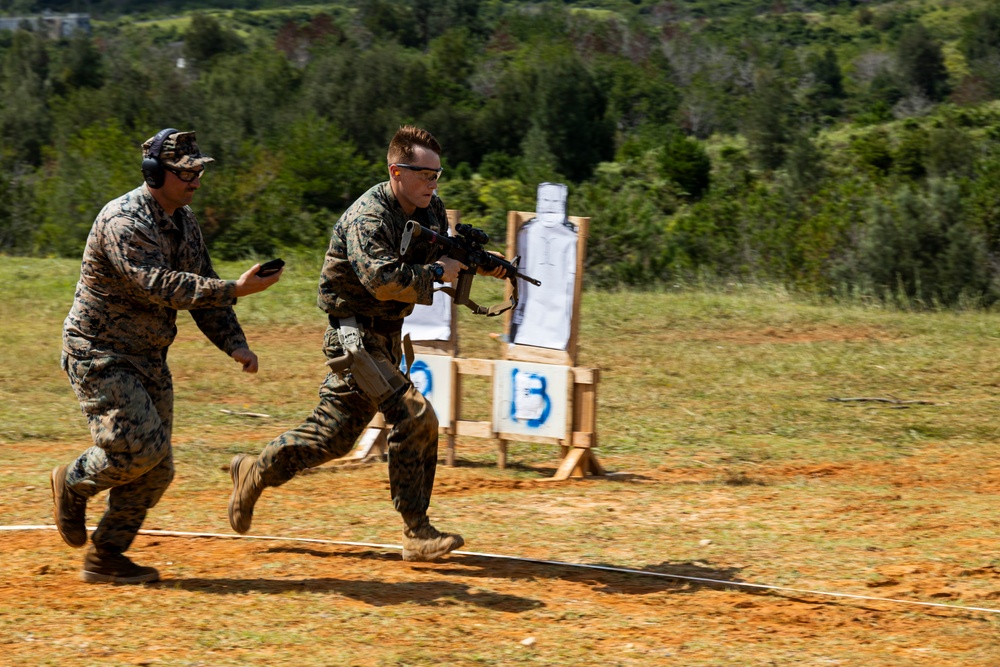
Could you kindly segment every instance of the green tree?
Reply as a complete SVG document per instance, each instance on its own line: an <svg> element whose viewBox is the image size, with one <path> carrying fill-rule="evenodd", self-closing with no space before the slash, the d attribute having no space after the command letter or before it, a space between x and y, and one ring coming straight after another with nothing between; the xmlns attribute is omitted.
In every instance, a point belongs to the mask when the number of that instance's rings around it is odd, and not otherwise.
<svg viewBox="0 0 1000 667"><path fill-rule="evenodd" d="M248 139L260 144L278 135L287 119L287 114L299 112L291 108L297 97L299 74L280 53L270 48L260 48L246 53L219 57L197 83L198 104L193 105L197 112L195 125L208 146L212 146L219 160L240 160Z"/></svg>
<svg viewBox="0 0 1000 667"><path fill-rule="evenodd" d="M478 45L467 28L452 28L431 42L428 52L428 73L435 98L441 101L448 100L453 102L472 102L473 96L470 87L470 80L476 64Z"/></svg>
<svg viewBox="0 0 1000 667"><path fill-rule="evenodd" d="M376 45L365 52L343 47L324 51L313 60L302 75L302 99L306 107L329 119L352 139L364 157L371 159L384 154L389 140L398 127L407 122L420 122L434 107L427 67L419 55L392 43Z"/></svg>
<svg viewBox="0 0 1000 667"><path fill-rule="evenodd" d="M534 71L520 60L505 64L500 58L482 64L485 69L496 67L501 69L483 89L483 101L476 120L476 133L481 139L481 153L484 157L496 153L503 153L511 157L519 155L520 147L531 125L531 121L537 104L535 93L537 81ZM549 143L550 150L556 148Z"/></svg>
<svg viewBox="0 0 1000 667"><path fill-rule="evenodd" d="M482 101L473 90L473 83L481 45L467 27L449 29L432 41L425 61L427 65L427 78L430 88L427 92L428 107L420 113L421 122L430 130L442 145L445 153L443 159L450 165L465 163L476 164L481 158L483 141L476 131L477 111Z"/></svg>
<svg viewBox="0 0 1000 667"><path fill-rule="evenodd" d="M709 189L711 169L711 161L702 145L697 141L677 133L673 135L662 148L659 166L662 174L670 181L676 184L685 197L695 200L700 198Z"/></svg>
<svg viewBox="0 0 1000 667"><path fill-rule="evenodd" d="M357 22L378 40L392 40L406 47L424 49L432 42L451 30L464 30L470 34L485 35L485 28L479 16L481 3L476 0L362 0L358 5Z"/></svg>
<svg viewBox="0 0 1000 667"><path fill-rule="evenodd" d="M95 217L109 200L133 189L141 183L140 165L141 159L140 138L126 131L116 120L82 128L57 150L47 156L47 168L41 176L36 190L37 200L36 205L41 222L34 244L37 252L62 256L79 256Z"/></svg>
<svg viewBox="0 0 1000 667"><path fill-rule="evenodd" d="M10 46L3 54L2 70L0 76L0 132L4 145L13 149L15 160L35 165L40 164L43 147L48 144L50 124L47 104L50 92L49 77L50 60L43 38L29 31L19 30L14 32Z"/></svg>
<svg viewBox="0 0 1000 667"><path fill-rule="evenodd" d="M663 244L670 252L669 266L682 277L690 278L707 273L719 276L736 276L740 274L741 250L743 246L745 221L742 207L748 192L758 185L742 190L740 199L733 197L708 197L683 210L671 220L668 235Z"/></svg>
<svg viewBox="0 0 1000 667"><path fill-rule="evenodd" d="M585 262L587 278L591 285L602 287L636 286L648 287L670 278L670 263L678 247L668 239L668 217L678 206L678 194L674 185L663 179L640 179L622 178L621 165L606 163L599 166L594 178L581 185L571 196L574 205L591 217L587 256Z"/></svg>
<svg viewBox="0 0 1000 667"><path fill-rule="evenodd" d="M905 95L904 89L905 85L900 79L899 75L887 68L883 68L873 77L868 86L867 94L862 101L862 111L859 115L861 121L878 123L893 119L892 111L895 105L903 99Z"/></svg>
<svg viewBox="0 0 1000 667"><path fill-rule="evenodd" d="M948 75L941 46L939 42L933 38L928 29L919 23L912 23L904 29L897 46L898 65L903 79L914 91L933 101L941 101L950 91Z"/></svg>
<svg viewBox="0 0 1000 667"><path fill-rule="evenodd" d="M755 92L750 96L744 123L744 129L750 149L751 156L761 168L772 170L778 168L784 163L787 150L794 137L791 125L789 102L791 98L784 82L776 72L759 72L755 84Z"/></svg>
<svg viewBox="0 0 1000 667"><path fill-rule="evenodd" d="M606 91L609 116L615 119L620 133L629 135L643 125L664 126L671 124L677 112L681 95L671 80L673 74L666 58L658 52L654 52L649 59L635 64L629 59L617 57L606 57L598 60L595 76L601 89Z"/></svg>
<svg viewBox="0 0 1000 667"><path fill-rule="evenodd" d="M849 151L856 156L861 165L876 175L883 175L888 174L893 165L892 147L887 134L884 130L879 129L852 137L849 147Z"/></svg>
<svg viewBox="0 0 1000 667"><path fill-rule="evenodd" d="M963 202L966 220L970 227L979 231L986 237L989 250L993 256L1000 256L1000 199L997 195L997 183L1000 183L1000 146L993 141L973 164L973 175L965 182Z"/></svg>
<svg viewBox="0 0 1000 667"><path fill-rule="evenodd" d="M68 46L60 50L60 61L58 66L57 81L62 91L83 88L100 89L104 83L104 63L101 54L90 37L81 33L77 33L69 41Z"/></svg>
<svg viewBox="0 0 1000 667"><path fill-rule="evenodd" d="M563 180L557 170L558 160L549 147L545 132L534 124L522 143L521 150L522 158L519 171L519 177L524 183L533 184L544 182L555 182Z"/></svg>
<svg viewBox="0 0 1000 667"><path fill-rule="evenodd" d="M362 192L371 185L369 175L371 165L357 154L355 147L338 127L328 120L310 112L295 121L279 139L278 145L283 157L282 163L284 167L281 177L293 183L289 188L301 192L301 204L311 210L326 209L332 211L343 210Z"/></svg>
<svg viewBox="0 0 1000 667"><path fill-rule="evenodd" d="M405 46L412 47L420 46L420 36L413 28L415 21L412 6L407 2L396 2L388 0L365 0L359 4L357 19L360 25L374 36L377 40L394 40Z"/></svg>
<svg viewBox="0 0 1000 667"><path fill-rule="evenodd" d="M197 64L206 64L216 57L221 55L237 53L245 48L242 39L233 31L224 27L214 16L200 12L196 12L192 15L190 24L184 34L184 44L183 51L186 58Z"/></svg>
<svg viewBox="0 0 1000 667"><path fill-rule="evenodd" d="M35 234L37 226L37 219L32 200L33 191L29 185L33 174L24 167L15 170L0 153L0 254L29 254L34 251Z"/></svg>
<svg viewBox="0 0 1000 667"><path fill-rule="evenodd" d="M977 154L976 142L965 132L953 126L948 125L929 130L926 148L926 160L927 170L930 176L939 178L968 176L972 174Z"/></svg>
<svg viewBox="0 0 1000 667"><path fill-rule="evenodd" d="M972 63L983 61L995 61L1000 54L1000 2L992 0L981 8L968 14L961 22L962 35L959 41L959 49L968 61Z"/></svg>
<svg viewBox="0 0 1000 667"><path fill-rule="evenodd" d="M457 29L467 31L470 35L485 36L485 29L480 16L482 3L477 0L408 0L414 4L415 30L420 39L420 46L424 47L449 31Z"/></svg>
<svg viewBox="0 0 1000 667"><path fill-rule="evenodd" d="M994 1L979 11L973 12L962 21L963 35L959 42L959 48L968 66L969 74L962 82L956 92L960 95L967 95L977 101L1000 95L1000 4Z"/></svg>
<svg viewBox="0 0 1000 667"><path fill-rule="evenodd" d="M908 187L901 188L891 202L876 201L871 208L859 241L848 262L850 279L857 285L871 289L884 298L925 306L958 304L962 298L971 298L982 303L991 303L996 297L985 239L963 221L961 192L954 182L931 180L926 193L922 194Z"/></svg>
<svg viewBox="0 0 1000 667"><path fill-rule="evenodd" d="M555 157L557 170L571 180L579 182L589 177L598 163L612 159L614 151L614 128L606 115L606 98L596 79L577 56L560 49L537 60L537 87L531 103L533 107L532 121L545 135L547 144Z"/></svg>
<svg viewBox="0 0 1000 667"><path fill-rule="evenodd" d="M806 104L818 118L835 117L840 114L842 107L842 101L846 96L843 85L843 77L836 54L832 48L828 47L821 55L813 56L810 60L808 71L811 80L811 84L806 93Z"/></svg>
<svg viewBox="0 0 1000 667"><path fill-rule="evenodd" d="M827 172L824 162L824 157L813 141L807 136L800 134L793 142L788 151L785 165L793 187L800 192L814 192L817 184L825 177Z"/></svg>
<svg viewBox="0 0 1000 667"><path fill-rule="evenodd" d="M919 179L925 176L927 172L927 163L928 133L918 125L905 127L900 135L897 147L887 162L891 162L891 171L907 179Z"/></svg>

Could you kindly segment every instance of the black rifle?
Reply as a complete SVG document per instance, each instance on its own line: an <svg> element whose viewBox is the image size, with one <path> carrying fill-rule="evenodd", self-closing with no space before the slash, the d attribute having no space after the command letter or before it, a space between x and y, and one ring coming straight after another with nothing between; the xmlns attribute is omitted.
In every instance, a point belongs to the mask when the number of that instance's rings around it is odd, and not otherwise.
<svg viewBox="0 0 1000 667"><path fill-rule="evenodd" d="M405 255L412 241L419 238L443 248L446 255L463 263L467 268L460 271L455 288L444 288L440 290L451 295L457 305L465 305L476 314L495 316L515 306L518 298L517 279L522 279L536 286L541 286L541 282L522 273L518 270L519 256L511 262L487 251L482 247L490 242L487 232L460 222L455 227L456 236L452 237L438 233L410 219L405 225L400 248L401 254ZM469 299L473 279L479 266L491 272L500 266L503 270L502 278L508 279L512 285L512 293L510 303L504 307L493 306L485 309Z"/></svg>

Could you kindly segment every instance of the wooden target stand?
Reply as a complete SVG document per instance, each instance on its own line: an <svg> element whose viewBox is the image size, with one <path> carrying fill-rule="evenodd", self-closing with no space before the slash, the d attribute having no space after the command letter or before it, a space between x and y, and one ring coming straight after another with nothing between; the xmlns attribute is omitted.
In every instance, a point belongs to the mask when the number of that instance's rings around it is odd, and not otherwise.
<svg viewBox="0 0 1000 667"><path fill-rule="evenodd" d="M512 343L511 334L513 311L505 313L505 336L509 343L505 344L504 355L505 360L553 364L570 367L571 387L567 398L570 403L567 418L567 437L555 438L499 433L498 467L504 468L506 464L508 442L515 441L557 444L561 447L562 459L559 467L550 481L562 481L571 477L602 476L606 474L593 451L597 444L596 422L599 369L577 367L579 333L580 307L589 222L590 218L569 216L568 220L576 228L577 238L575 277L569 339L565 351ZM509 211L508 215L507 236L507 256L516 256L518 235L523 225L537 217L534 212ZM531 289L545 289L544 282L541 288L529 287L528 299ZM512 288L508 284L507 291L508 297Z"/></svg>
<svg viewBox="0 0 1000 667"><path fill-rule="evenodd" d="M524 345L504 344L503 359L508 360L570 366L569 409L567 413L567 438L557 438L496 432L491 421L462 420L462 379L467 376L485 377L492 384L494 369L494 360L458 358L457 307L451 302L451 331L449 340L413 340L414 353L420 355L443 355L451 357L451 392L446 426L440 426L439 433L446 439L445 464L451 468L456 463L456 440L458 436L498 440L497 466L506 469L509 442L528 442L559 445L561 449L561 462L555 474L547 481L563 481L572 477L601 476L606 474L593 451L597 444L596 429L597 388L600 369L576 367L583 270L589 219L570 216L569 220L577 229L577 260L569 341L565 351ZM345 465L384 461L388 451L387 428L383 415L379 413L373 419L349 454L333 461L331 465ZM537 216L534 212L508 211L507 257L517 255L517 235L523 225ZM504 314L504 331L506 339L510 339L513 310ZM460 220L460 212L447 210L451 230ZM512 288L508 283L505 297L509 298Z"/></svg>

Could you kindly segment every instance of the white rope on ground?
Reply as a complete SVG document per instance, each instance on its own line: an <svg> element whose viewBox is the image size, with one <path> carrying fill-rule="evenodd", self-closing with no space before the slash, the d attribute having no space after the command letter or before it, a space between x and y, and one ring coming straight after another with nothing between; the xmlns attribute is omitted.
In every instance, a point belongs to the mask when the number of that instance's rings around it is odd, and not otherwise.
<svg viewBox="0 0 1000 667"><path fill-rule="evenodd" d="M650 576L701 583L739 587L880 602L940 608L952 610L973 611L1000 614L1000 609L967 606L888 598L751 583L747 582L731 581L608 566L575 563L534 558L466 551L453 551L452 554L478 557L611 572L644 576ZM401 550L403 546L374 543L343 541L313 538L227 534L140 529L138 534L165 536L234 539L247 539L267 541L289 541L322 544L366 547L387 550ZM1 531L56 530L55 525L19 525L15 526L0 526Z"/></svg>

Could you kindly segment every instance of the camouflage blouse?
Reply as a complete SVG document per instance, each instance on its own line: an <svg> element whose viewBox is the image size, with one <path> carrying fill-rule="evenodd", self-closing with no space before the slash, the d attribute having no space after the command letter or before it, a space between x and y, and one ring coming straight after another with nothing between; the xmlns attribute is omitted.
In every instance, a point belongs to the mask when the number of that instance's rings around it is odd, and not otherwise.
<svg viewBox="0 0 1000 667"><path fill-rule="evenodd" d="M320 277L318 304L321 309L335 317L359 315L389 319L401 319L411 313L416 303L428 305L433 302L434 281L427 265L436 261L442 254L439 248L419 240L412 244L406 256L400 256L399 250L405 224L410 218L442 234L447 234L449 229L445 207L440 198L434 195L429 206L408 216L403 210L387 181L373 187L355 201L335 224Z"/></svg>
<svg viewBox="0 0 1000 667"><path fill-rule="evenodd" d="M64 351L75 356L121 356L162 362L176 335L176 315L178 310L190 310L197 325L212 342L228 355L238 348L248 346L234 311L236 282L221 280L214 271L193 212L186 205L169 217L144 184L107 204L98 215L88 236L73 305L64 323Z"/></svg>

